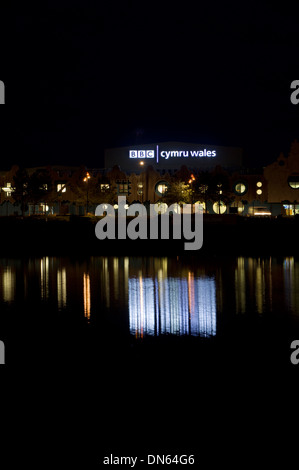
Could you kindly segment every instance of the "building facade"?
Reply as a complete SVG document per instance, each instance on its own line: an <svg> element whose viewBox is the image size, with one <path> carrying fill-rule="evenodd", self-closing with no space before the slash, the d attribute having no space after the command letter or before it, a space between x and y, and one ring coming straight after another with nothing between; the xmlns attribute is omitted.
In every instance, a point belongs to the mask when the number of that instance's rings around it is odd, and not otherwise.
<svg viewBox="0 0 299 470"><path fill-rule="evenodd" d="M88 213L94 214L96 206L101 203L109 203L116 207L118 196L125 196L128 204L136 202L145 204L155 204L158 212L165 210L170 203L178 203L177 210L180 211L186 201L185 197L170 200L171 187L181 184L193 190L192 203L201 203L208 214L238 214L246 216L293 216L299 213L299 143L295 140L291 146L289 156L280 155L272 164L260 169L247 169L242 166L242 153L240 149L177 143L154 144L132 148L110 149L106 154L106 164L104 169L89 169L83 166L79 167L49 166L22 170L15 166L6 172L0 172L0 216L50 215L84 215Z"/></svg>

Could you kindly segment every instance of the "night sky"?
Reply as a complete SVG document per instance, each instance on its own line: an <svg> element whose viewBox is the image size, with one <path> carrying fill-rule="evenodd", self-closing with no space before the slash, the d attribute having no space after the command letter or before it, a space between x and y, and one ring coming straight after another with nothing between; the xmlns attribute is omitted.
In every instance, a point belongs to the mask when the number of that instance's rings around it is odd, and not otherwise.
<svg viewBox="0 0 299 470"><path fill-rule="evenodd" d="M274 161L281 151L288 153L292 141L299 136L299 107L290 103L290 83L298 78L298 20L291 8L266 2L253 3L195 2L160 2L157 7L154 2L127 1L115 2L54 0L50 2L45 1L36 10L26 4L9 13L5 30L7 34L3 44L0 77L6 83L6 106L1 113L1 169L8 169L15 163L26 166L53 164L86 165L90 167L103 167L104 147L109 147L170 140L244 147L247 165L258 166Z"/></svg>

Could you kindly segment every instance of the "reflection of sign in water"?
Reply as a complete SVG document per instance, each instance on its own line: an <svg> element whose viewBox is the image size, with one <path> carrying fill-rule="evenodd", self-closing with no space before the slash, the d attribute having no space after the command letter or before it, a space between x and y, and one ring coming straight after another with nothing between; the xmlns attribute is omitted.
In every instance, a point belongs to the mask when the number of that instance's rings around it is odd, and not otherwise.
<svg viewBox="0 0 299 470"><path fill-rule="evenodd" d="M129 279L129 316L130 332L138 337L149 335L171 334L178 335L211 336L216 335L216 298L215 279L206 277L194 277L193 273L189 272L188 277L184 278L171 277L167 278L162 276L162 272L160 269L156 278L142 277L141 272L139 277L134 277Z"/></svg>

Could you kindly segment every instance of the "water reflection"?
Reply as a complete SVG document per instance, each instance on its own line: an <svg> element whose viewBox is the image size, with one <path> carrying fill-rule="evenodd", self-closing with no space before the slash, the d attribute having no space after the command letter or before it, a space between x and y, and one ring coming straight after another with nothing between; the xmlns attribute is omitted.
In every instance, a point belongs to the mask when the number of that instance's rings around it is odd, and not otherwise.
<svg viewBox="0 0 299 470"><path fill-rule="evenodd" d="M241 257L200 261L171 258L139 257L93 257L80 260L46 256L41 258L19 259L0 259L0 302L13 305L17 303L37 307L38 312L46 303L52 311L67 309L77 312L89 323L94 315L99 317L99 325L103 314L113 329L117 322L130 333L139 338L149 335L181 335L212 336L216 334L217 319L220 315L271 312L290 313L299 317L299 262L293 257L286 257L282 259L270 258Z"/></svg>
<svg viewBox="0 0 299 470"><path fill-rule="evenodd" d="M49 257L43 257L40 262L41 280L41 298L46 300L49 296Z"/></svg>
<svg viewBox="0 0 299 470"><path fill-rule="evenodd" d="M62 309L62 308L66 307L67 299L67 293L66 274L66 267L57 269L57 295L58 309Z"/></svg>
<svg viewBox="0 0 299 470"><path fill-rule="evenodd" d="M83 285L84 305L84 315L87 320L90 321L91 304L90 289L90 278L89 274L85 273L84 272L83 279Z"/></svg>
<svg viewBox="0 0 299 470"><path fill-rule="evenodd" d="M249 309L256 311L261 314L265 311L272 311L272 258L267 259L238 257L235 268L234 279L236 313L246 313Z"/></svg>
<svg viewBox="0 0 299 470"><path fill-rule="evenodd" d="M11 266L7 266L4 270L2 274L2 290L3 300L6 302L11 302L14 300L15 292L16 273L13 271Z"/></svg>
<svg viewBox="0 0 299 470"><path fill-rule="evenodd" d="M194 273L189 271L187 276L183 278L177 277L167 277L167 260L164 259L155 277L146 277L140 270L138 276L132 276L129 280L129 322L130 332L136 336L168 334L181 335L189 334L194 335L211 336L216 334L216 294L215 279L204 277L194 277Z"/></svg>

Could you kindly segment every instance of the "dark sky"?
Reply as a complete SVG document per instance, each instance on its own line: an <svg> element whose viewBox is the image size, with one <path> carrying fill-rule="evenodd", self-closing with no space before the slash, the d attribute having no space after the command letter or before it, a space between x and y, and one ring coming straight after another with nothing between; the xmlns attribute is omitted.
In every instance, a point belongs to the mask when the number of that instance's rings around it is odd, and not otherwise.
<svg viewBox="0 0 299 470"><path fill-rule="evenodd" d="M201 2L162 2L156 7L154 2L134 1L109 2L74 0L41 1L42 5L35 9L26 3L7 14L5 46L2 51L0 78L6 83L6 105L1 114L1 168L5 169L16 163L27 166L56 163L102 167L104 147L170 140L244 147L248 164L255 166L274 161L281 150L288 154L291 141L299 137L299 107L290 103L290 83L299 77L297 70L299 45L298 20L291 8L266 2L253 3Z"/></svg>

